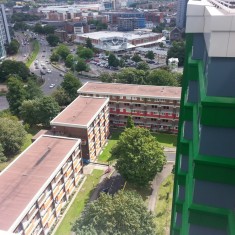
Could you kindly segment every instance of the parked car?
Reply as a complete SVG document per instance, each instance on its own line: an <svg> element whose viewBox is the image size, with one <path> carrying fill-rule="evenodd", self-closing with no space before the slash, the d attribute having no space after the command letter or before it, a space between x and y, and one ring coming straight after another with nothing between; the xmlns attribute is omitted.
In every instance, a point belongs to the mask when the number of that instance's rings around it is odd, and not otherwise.
<svg viewBox="0 0 235 235"><path fill-rule="evenodd" d="M55 84L50 84L49 88L54 88L55 86Z"/></svg>

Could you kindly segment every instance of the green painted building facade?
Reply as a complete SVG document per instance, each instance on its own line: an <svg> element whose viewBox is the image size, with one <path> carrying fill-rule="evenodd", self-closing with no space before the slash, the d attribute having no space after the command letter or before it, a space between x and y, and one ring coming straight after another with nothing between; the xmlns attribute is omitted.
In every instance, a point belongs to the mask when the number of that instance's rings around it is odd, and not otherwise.
<svg viewBox="0 0 235 235"><path fill-rule="evenodd" d="M175 169L175 177L171 225L171 235L231 235L235 234L235 56L223 56L220 50L222 46L222 41L216 40L218 51L213 51L210 47L214 41L212 37L209 45L205 33L199 31L191 32L186 28L187 35L186 38L186 53L183 80L180 115L177 154ZM224 20L221 16L220 20Z"/></svg>

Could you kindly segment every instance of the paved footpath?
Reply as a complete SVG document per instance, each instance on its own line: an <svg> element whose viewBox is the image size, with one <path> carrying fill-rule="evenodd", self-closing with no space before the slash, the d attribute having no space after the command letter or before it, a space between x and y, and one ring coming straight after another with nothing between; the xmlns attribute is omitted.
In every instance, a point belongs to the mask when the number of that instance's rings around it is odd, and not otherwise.
<svg viewBox="0 0 235 235"><path fill-rule="evenodd" d="M149 198L148 209L150 211L154 211L155 209L157 196L158 194L159 188L161 184L164 180L168 176L170 175L173 167L173 163L172 162L168 162L170 163L167 163L161 173L158 174L154 179L152 183L152 189L153 189L152 193Z"/></svg>

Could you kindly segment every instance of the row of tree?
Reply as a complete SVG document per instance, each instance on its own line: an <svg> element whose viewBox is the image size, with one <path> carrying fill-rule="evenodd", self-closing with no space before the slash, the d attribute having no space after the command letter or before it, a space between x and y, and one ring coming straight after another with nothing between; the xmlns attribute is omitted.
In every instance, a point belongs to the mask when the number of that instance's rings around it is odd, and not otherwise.
<svg viewBox="0 0 235 235"><path fill-rule="evenodd" d="M147 85L168 86L181 86L181 84L182 74L174 72L171 72L165 69L145 70L145 64L143 63L144 64L140 64L140 69L142 65L144 70L132 68L125 68L120 71L122 72L116 73L102 73L99 77L99 78L102 82L106 82L110 83L114 82L119 83L134 84Z"/></svg>
<svg viewBox="0 0 235 235"><path fill-rule="evenodd" d="M74 223L72 230L78 235L88 234L95 235L101 234L114 235L128 235L135 234L139 235L152 234L156 234L156 227L153 214L148 211L142 198L136 193L132 191L122 190L113 196L106 194L102 194L96 201L89 203L83 212L81 217ZM163 149L157 141L147 129L135 127L132 118L128 116L127 127L120 137L116 145L111 151L112 158L117 159L116 168L121 175L130 183L143 187L148 186L158 172L161 172L166 162L166 157L164 156Z"/></svg>

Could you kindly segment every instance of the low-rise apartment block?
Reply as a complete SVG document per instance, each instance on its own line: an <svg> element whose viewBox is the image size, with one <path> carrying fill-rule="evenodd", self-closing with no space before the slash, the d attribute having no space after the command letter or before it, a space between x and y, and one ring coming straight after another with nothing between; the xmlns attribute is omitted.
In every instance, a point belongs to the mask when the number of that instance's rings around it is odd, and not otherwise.
<svg viewBox="0 0 235 235"><path fill-rule="evenodd" d="M109 97L110 119L110 126L117 127L124 127L126 124L128 116L132 116L135 125L148 128L152 131L163 131L173 133L177 133L178 129L179 111L181 91L181 87L155 86L139 85L127 84L94 82L88 82L81 87L77 92L82 95L97 97Z"/></svg>
<svg viewBox="0 0 235 235"><path fill-rule="evenodd" d="M53 132L57 135L65 135L70 137L81 138L82 152L82 157L87 159L92 160L96 159L105 143L109 135L109 109L108 105L109 99L107 98L93 97L88 97L80 96L71 103L71 104L53 119L50 124L51 124Z"/></svg>
<svg viewBox="0 0 235 235"><path fill-rule="evenodd" d="M61 210L65 205L81 179L82 179L82 171L81 150L80 148L81 140L72 138L44 135L42 135L29 147L22 153L0 174L0 230L19 234L20 235L46 235L60 216Z"/></svg>

